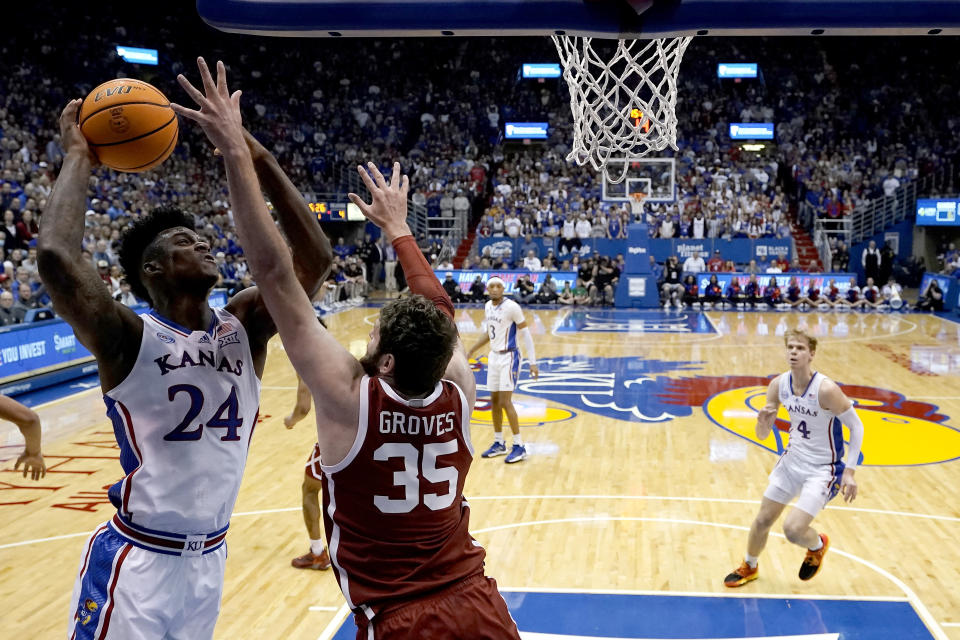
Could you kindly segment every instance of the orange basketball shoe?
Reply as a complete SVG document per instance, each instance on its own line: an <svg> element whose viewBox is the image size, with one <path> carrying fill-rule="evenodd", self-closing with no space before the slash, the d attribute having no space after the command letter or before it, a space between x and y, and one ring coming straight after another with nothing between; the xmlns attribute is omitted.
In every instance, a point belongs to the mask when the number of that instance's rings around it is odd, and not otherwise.
<svg viewBox="0 0 960 640"><path fill-rule="evenodd" d="M821 548L815 551L808 550L799 571L799 579L806 581L812 579L819 571L822 566L824 557L829 547L829 537L825 534L821 533L820 538L822 542Z"/></svg>
<svg viewBox="0 0 960 640"><path fill-rule="evenodd" d="M302 556L294 558L291 563L294 568L321 570L326 570L330 568L331 563L327 549L325 547L323 551L320 555L315 554L310 551L306 554Z"/></svg>
<svg viewBox="0 0 960 640"><path fill-rule="evenodd" d="M739 567L725 578L724 583L726 587L734 588L742 586L751 581L756 580L759 576L759 571L758 567L750 567L744 560Z"/></svg>

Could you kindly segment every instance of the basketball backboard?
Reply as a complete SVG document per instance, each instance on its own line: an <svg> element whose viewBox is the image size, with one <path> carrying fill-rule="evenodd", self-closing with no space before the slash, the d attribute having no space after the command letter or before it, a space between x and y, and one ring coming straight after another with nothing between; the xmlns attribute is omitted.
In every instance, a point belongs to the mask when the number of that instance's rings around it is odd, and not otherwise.
<svg viewBox="0 0 960 640"><path fill-rule="evenodd" d="M602 200L613 202L631 202L633 194L644 193L646 201L657 202L672 202L676 200L675 186L676 180L676 160L671 157L648 157L644 158L632 158L628 163L624 180L614 183L604 173L602 188ZM622 159L613 159L608 162L612 174L621 175Z"/></svg>
<svg viewBox="0 0 960 640"><path fill-rule="evenodd" d="M612 38L658 38L671 36L818 35L920 35L933 34L960 35L960 3L953 0L518 0L274 0L196 0L200 16L210 25L225 31L276 36L327 37L350 36L425 36L488 35L544 36L558 34Z"/></svg>

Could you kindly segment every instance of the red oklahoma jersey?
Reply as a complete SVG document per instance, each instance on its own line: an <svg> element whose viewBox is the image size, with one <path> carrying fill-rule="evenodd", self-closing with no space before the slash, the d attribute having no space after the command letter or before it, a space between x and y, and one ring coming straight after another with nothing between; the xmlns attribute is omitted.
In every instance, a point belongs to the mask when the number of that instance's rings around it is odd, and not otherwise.
<svg viewBox="0 0 960 640"><path fill-rule="evenodd" d="M440 381L431 395L421 400L403 400L382 378L363 376L360 385L360 415L358 433L349 454L338 465L322 465L323 481L324 524L332 565L350 609L409 599L447 586L483 571L484 549L469 535L469 506L462 492L473 454L468 425L473 407L468 407L462 390L449 380Z"/></svg>

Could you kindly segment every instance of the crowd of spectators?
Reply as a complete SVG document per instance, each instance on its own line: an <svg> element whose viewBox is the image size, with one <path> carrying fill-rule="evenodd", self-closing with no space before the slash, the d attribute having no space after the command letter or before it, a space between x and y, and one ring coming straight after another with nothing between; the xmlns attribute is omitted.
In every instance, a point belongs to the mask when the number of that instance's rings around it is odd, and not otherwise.
<svg viewBox="0 0 960 640"><path fill-rule="evenodd" d="M176 12L147 18L129 9L92 17L80 6L50 3L49 11L25 11L14 16L23 26L9 34L0 52L6 72L0 78L0 206L4 218L0 323L23 321L31 309L49 303L37 276L34 252L41 217L63 157L55 122L64 103L110 78L133 74L182 101L175 74L192 72L197 42L203 42L205 55L224 58L236 85L244 90L245 125L272 151L309 200L355 188L355 163L373 160L386 173L395 159L411 177L411 200L431 218L473 218L479 237L524 238L519 256L471 255L462 267L589 271L570 292L556 291L558 302L610 303L610 283L599 277L602 262L621 271L623 256L580 255L587 238L624 239L630 222L645 220L653 238L789 237L792 199L806 199L832 217L845 214L861 200L883 194L927 172L955 148L960 119L948 111L957 62L938 40L886 39L884 58L865 56L854 47L820 39L694 39L680 76L678 151L671 152L676 162L676 201L648 202L636 213L631 203L603 201L601 180L591 170L566 162L572 123L564 82L510 82L522 62L555 57L548 39L359 39L346 48L340 40L270 40L223 34ZM175 204L195 214L198 230L209 238L229 294L253 284L233 228L222 167L196 128L184 123L176 151L158 170L133 175L98 169L92 177L85 216L84 254L119 301L135 304L116 259L118 239L126 225L156 205ZM391 247L377 238L349 238L347 224L329 223L331 235L345 237L327 288L326 299L331 305L357 299L381 283L389 292L404 288ZM732 121L776 121L778 145L750 155L726 139L726 124ZM544 146L508 147L499 139L504 121L549 120L552 133ZM760 60L764 76L756 82L722 83L715 78L717 60ZM158 67L133 66L120 60L113 49L118 43L158 47L161 63ZM424 254L440 263L442 236L421 238ZM925 74L902 73L889 82L889 59L905 70L922 65ZM54 24L71 24L77 36L63 43ZM960 258L950 257L951 272L960 266ZM83 64L63 65L66 56Z"/></svg>

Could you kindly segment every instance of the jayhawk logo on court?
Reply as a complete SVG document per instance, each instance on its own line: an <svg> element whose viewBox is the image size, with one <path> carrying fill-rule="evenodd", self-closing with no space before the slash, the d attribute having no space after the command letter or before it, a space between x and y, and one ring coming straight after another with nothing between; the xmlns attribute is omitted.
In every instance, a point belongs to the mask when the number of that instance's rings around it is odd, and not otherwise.
<svg viewBox="0 0 960 640"><path fill-rule="evenodd" d="M945 462L960 458L960 431L944 423L950 418L939 413L935 405L906 399L903 395L886 389L838 383L842 391L852 400L865 428L862 461L864 466L904 466ZM661 398L670 404L702 407L706 416L718 426L778 455L784 452L788 442L790 423L786 409L781 405L774 430L762 441L757 439L755 432L756 414L764 404L767 387L773 377L730 376L685 378L669 381ZM845 441L850 432L844 427Z"/></svg>
<svg viewBox="0 0 960 640"><path fill-rule="evenodd" d="M664 361L635 357L607 358L576 356L539 359L539 378L535 380L522 371L529 368L525 360L521 366L521 375L514 393L515 402L523 401L519 396L532 396L610 418L634 422L661 422L692 415L691 407L666 403L660 397L670 379L656 374L674 371L685 371L699 368L700 363L687 361ZM478 385L478 395L484 392L486 357L472 363Z"/></svg>
<svg viewBox="0 0 960 640"><path fill-rule="evenodd" d="M571 356L539 360L540 376L536 381L523 372L513 396L516 405L530 404L526 423L541 425L566 420L560 413L548 414L546 409L557 404L627 422L664 422L693 415L692 407L700 407L714 424L778 455L784 451L788 441L789 419L785 408L781 407L775 430L761 442L755 435L756 414L763 405L767 386L773 377L744 376L673 378L662 375L699 369L700 362L654 360L637 357L610 358ZM960 431L945 423L949 417L939 413L937 406L907 399L897 392L874 387L840 384L840 388L853 401L866 430L861 462L868 466L902 466L937 463L960 459ZM484 392L486 357L471 362L481 396ZM489 409L480 398L474 417L485 423L490 423ZM525 399L529 396L550 402L542 404Z"/></svg>
<svg viewBox="0 0 960 640"><path fill-rule="evenodd" d="M513 402L518 418L520 427L530 427L566 421L576 416L576 413L565 408L550 406L546 401L538 399L514 397ZM491 402L489 397L477 398L471 419L472 424L478 426L493 426Z"/></svg>

